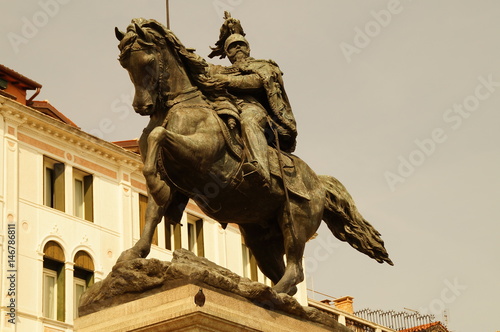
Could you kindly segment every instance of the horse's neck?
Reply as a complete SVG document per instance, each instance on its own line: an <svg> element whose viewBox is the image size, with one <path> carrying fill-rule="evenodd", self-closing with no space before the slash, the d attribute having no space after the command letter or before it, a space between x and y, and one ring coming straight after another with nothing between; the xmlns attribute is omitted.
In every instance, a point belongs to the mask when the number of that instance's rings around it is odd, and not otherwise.
<svg viewBox="0 0 500 332"><path fill-rule="evenodd" d="M166 64L166 83L168 91L167 99L172 99L181 94L194 88L194 86L191 81L188 75L184 66L180 61L178 57L171 52L173 52L170 47L164 50L163 57Z"/></svg>
<svg viewBox="0 0 500 332"><path fill-rule="evenodd" d="M185 91L188 91L194 87L189 78L185 70L181 65L178 58L170 53L172 52L168 47L160 51L163 62L162 70L163 70L162 76L160 84L161 94L163 94L163 100L164 104L155 112L151 115L150 120L147 126L144 130L144 133L148 135L155 127L163 125L169 110L168 107L168 102L173 100L177 96L181 94Z"/></svg>

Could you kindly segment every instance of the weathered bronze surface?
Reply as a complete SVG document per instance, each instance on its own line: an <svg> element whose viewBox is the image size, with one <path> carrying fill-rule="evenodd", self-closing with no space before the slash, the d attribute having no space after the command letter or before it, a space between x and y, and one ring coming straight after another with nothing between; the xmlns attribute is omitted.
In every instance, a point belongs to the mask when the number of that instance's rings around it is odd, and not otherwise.
<svg viewBox="0 0 500 332"><path fill-rule="evenodd" d="M139 241L119 257L119 262L148 256L154 231L164 215L167 224L178 223L189 198L193 199L207 215L222 223L237 223L262 272L275 283L274 290L279 293L295 294L298 283L304 279L302 261L305 244L315 233L323 219L335 236L381 263L386 262L392 265L379 234L360 214L345 187L336 179L330 176L318 175L303 161L292 154L297 133L291 108L285 93L279 67L272 61L256 60L250 57L249 45L238 21L227 15L219 39L211 55L228 56L232 64L228 67L210 65L191 49L186 48L170 30L154 20L134 19L125 33L116 30L120 52L119 62L129 73L135 88L133 106L137 113L150 117L150 122L144 130L139 142L149 194L145 228Z"/></svg>

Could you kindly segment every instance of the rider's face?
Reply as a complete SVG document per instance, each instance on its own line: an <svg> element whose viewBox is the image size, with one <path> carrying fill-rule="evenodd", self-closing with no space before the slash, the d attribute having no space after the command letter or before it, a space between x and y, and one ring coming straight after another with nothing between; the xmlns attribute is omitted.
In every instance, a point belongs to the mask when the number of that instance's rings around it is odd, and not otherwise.
<svg viewBox="0 0 500 332"><path fill-rule="evenodd" d="M241 41L236 41L238 42L231 43L228 47L227 51L227 55L232 64L233 63L239 60L247 58L249 56L250 52L249 48L247 44Z"/></svg>

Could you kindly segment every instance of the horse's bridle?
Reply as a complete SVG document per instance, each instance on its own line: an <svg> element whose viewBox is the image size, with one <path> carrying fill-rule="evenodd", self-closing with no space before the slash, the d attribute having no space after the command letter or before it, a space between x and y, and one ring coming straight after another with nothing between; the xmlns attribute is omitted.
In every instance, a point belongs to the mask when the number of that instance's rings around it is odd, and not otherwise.
<svg viewBox="0 0 500 332"><path fill-rule="evenodd" d="M158 101L160 104L170 108L177 104L178 104L197 97L201 95L201 93L197 87L195 86L186 89L179 92L164 92L164 80L165 66L165 62L163 58L163 50L156 45L152 45L147 47L132 47L129 52L142 51L149 49L152 49L159 54L158 59L158 70L159 70L157 87Z"/></svg>

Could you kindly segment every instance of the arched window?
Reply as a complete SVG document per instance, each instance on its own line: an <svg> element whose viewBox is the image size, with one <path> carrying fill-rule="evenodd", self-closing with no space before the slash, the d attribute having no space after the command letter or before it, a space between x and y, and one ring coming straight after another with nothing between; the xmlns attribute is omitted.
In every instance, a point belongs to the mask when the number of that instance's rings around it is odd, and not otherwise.
<svg viewBox="0 0 500 332"><path fill-rule="evenodd" d="M42 308L43 316L55 320L64 321L65 317L65 293L64 266L65 258L63 249L56 241L49 241L44 245L43 270L43 285Z"/></svg>
<svg viewBox="0 0 500 332"><path fill-rule="evenodd" d="M94 269L95 271L93 260L87 252L81 250L76 253L74 259L74 285L73 289L74 309L74 318L78 318L78 307L80 298L87 288L91 286L94 282Z"/></svg>

